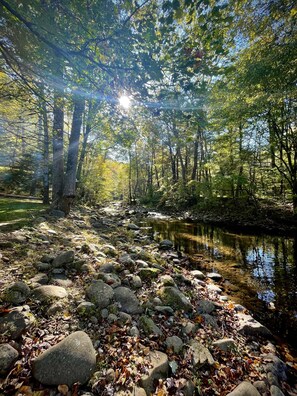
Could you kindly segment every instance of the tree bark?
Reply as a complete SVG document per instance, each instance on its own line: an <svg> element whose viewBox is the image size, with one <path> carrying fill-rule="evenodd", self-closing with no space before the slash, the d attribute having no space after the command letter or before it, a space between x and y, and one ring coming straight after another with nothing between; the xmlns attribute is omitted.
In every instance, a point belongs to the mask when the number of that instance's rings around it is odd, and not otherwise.
<svg viewBox="0 0 297 396"><path fill-rule="evenodd" d="M63 197L61 207L65 214L69 214L70 208L73 201L76 195L76 176L78 159L79 145L79 141L82 123L82 119L85 103L84 99L82 99L78 94L74 96L74 107L72 125L69 143L67 160L67 164Z"/></svg>
<svg viewBox="0 0 297 396"><path fill-rule="evenodd" d="M43 171L42 169L43 175L43 203L48 205L50 201L49 196L49 134L48 121L46 105L44 101L42 101L41 108L42 112L43 130Z"/></svg>

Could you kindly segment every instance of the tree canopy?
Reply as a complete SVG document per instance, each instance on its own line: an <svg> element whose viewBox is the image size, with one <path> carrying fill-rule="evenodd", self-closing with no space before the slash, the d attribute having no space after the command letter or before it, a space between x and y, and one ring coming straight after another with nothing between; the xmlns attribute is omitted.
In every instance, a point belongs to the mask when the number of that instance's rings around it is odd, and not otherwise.
<svg viewBox="0 0 297 396"><path fill-rule="evenodd" d="M3 191L42 194L44 202L52 201L52 207L68 212L75 197L96 202L113 198L139 199L157 204L193 205L202 199L214 199L218 197L289 200L297 212L296 51L296 32L297 10L294 1L272 0L268 1L168 0L164 1L150 0L135 1L117 0L96 1L92 0L54 0L12 1L0 0L1 30L0 50L1 117L1 175ZM125 108L120 105L119 98L124 95L130 98L130 105Z"/></svg>

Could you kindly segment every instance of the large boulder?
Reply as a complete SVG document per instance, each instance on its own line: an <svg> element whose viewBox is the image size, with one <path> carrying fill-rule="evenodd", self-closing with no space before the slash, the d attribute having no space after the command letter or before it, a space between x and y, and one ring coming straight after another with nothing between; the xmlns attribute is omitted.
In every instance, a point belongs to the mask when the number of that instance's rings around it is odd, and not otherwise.
<svg viewBox="0 0 297 396"><path fill-rule="evenodd" d="M237 315L239 328L238 331L243 334L254 336L262 336L271 337L272 333L263 325L259 322L257 321L250 315L242 313L238 313Z"/></svg>
<svg viewBox="0 0 297 396"><path fill-rule="evenodd" d="M32 297L42 302L53 300L66 298L68 295L67 291L63 287L52 285L44 285L34 289L32 292Z"/></svg>
<svg viewBox="0 0 297 396"><path fill-rule="evenodd" d="M101 280L96 280L91 283L91 284L86 291L86 294L90 301L93 303L100 309L106 308L111 302L114 296L114 292L113 288Z"/></svg>
<svg viewBox="0 0 297 396"><path fill-rule="evenodd" d="M16 339L23 333L26 328L26 324L25 317L22 313L15 311L13 311L0 318L0 334L10 339Z"/></svg>
<svg viewBox="0 0 297 396"><path fill-rule="evenodd" d="M82 331L77 331L67 337L56 345L50 348L39 356L33 361L33 368L32 370L34 378L44 385L57 385L64 384L70 386L78 382L82 384L86 383L90 378L96 366L96 354L91 341L87 334Z"/></svg>
<svg viewBox="0 0 297 396"><path fill-rule="evenodd" d="M192 312L193 308L192 305L185 295L177 288L176 287L166 286L167 287L162 287L159 292L159 294L164 304L169 306L176 310L182 310L186 312Z"/></svg>
<svg viewBox="0 0 297 396"><path fill-rule="evenodd" d="M148 374L143 375L141 379L141 385L145 390L147 395L151 395L154 391L154 387L153 385L156 380L167 377L169 368L168 358L166 354L159 351L151 351L148 356L148 364L150 368L148 370Z"/></svg>
<svg viewBox="0 0 297 396"><path fill-rule="evenodd" d="M72 250L68 250L70 251L66 251L59 254L55 257L52 263L52 265L54 268L58 268L63 267L67 264L72 263L74 260L74 251Z"/></svg>
<svg viewBox="0 0 297 396"><path fill-rule="evenodd" d="M0 345L0 375L5 375L9 370L18 357L19 354L17 350L15 349L9 344L4 343Z"/></svg>
<svg viewBox="0 0 297 396"><path fill-rule="evenodd" d="M30 294L30 288L23 282L15 282L4 289L3 295L3 299L8 302L12 304L20 304L26 301Z"/></svg>
<svg viewBox="0 0 297 396"><path fill-rule="evenodd" d="M141 306L139 301L133 292L133 291L128 288L124 287L117 287L114 291L114 295L116 302L120 304L120 310L129 314L138 314L142 313L143 310Z"/></svg>
<svg viewBox="0 0 297 396"><path fill-rule="evenodd" d="M229 392L227 396L261 396L257 389L249 382L247 381L245 381L241 383L230 393Z"/></svg>

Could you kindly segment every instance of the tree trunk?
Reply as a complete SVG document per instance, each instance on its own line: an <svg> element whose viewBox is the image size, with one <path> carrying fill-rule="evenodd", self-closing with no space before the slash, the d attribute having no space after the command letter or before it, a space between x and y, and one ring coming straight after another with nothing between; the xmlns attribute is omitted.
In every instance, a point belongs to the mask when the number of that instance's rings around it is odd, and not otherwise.
<svg viewBox="0 0 297 396"><path fill-rule="evenodd" d="M63 194L64 172L64 155L63 151L64 119L64 103L63 92L61 92L61 87L55 89L54 96L53 121L53 157L52 180L52 207L55 209L60 209L60 205L62 200ZM63 65L61 61L57 60L57 64L55 64L53 68L57 79L61 78L60 85L63 78Z"/></svg>
<svg viewBox="0 0 297 396"><path fill-rule="evenodd" d="M76 195L76 176L78 159L79 145L79 141L82 123L82 118L84 110L85 102L79 95L75 93L74 96L74 107L72 125L69 143L67 160L67 164L63 197L61 205L61 209L66 213L64 214L69 214L70 207Z"/></svg>
<svg viewBox="0 0 297 396"><path fill-rule="evenodd" d="M44 101L42 101L42 108L43 130L43 171L42 169L43 175L43 203L45 204L49 204L49 134L48 121L46 105Z"/></svg>

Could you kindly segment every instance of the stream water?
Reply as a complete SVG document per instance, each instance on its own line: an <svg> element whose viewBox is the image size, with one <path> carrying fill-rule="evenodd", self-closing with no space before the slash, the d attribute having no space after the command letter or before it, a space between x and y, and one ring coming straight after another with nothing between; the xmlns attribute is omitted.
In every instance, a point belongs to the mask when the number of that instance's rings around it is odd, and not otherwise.
<svg viewBox="0 0 297 396"><path fill-rule="evenodd" d="M198 259L196 268L203 267L208 270L215 270L223 275L226 280L224 286L228 294L232 295L232 299L246 306L258 320L265 324L278 336L289 343L297 351L297 238L268 235L256 235L237 233L227 229L205 224L180 221L159 218L153 215L144 222L146 226L152 227L152 231L156 240L169 239L174 243L176 249ZM203 255L207 260L201 260L199 265L199 255Z"/></svg>

